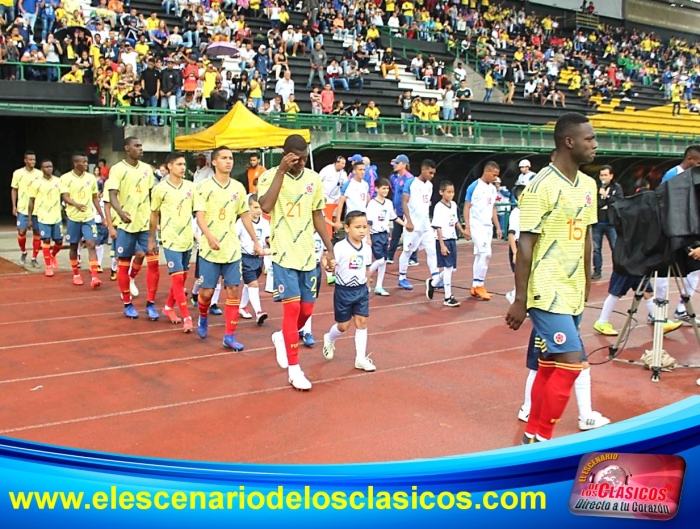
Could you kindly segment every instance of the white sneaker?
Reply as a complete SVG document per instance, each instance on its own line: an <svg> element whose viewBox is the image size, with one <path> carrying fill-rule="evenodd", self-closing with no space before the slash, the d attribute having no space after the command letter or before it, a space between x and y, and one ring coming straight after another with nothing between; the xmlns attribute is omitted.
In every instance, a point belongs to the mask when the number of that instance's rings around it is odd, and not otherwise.
<svg viewBox="0 0 700 529"><path fill-rule="evenodd" d="M252 315L245 309L239 309L239 316L245 319L252 319Z"/></svg>
<svg viewBox="0 0 700 529"><path fill-rule="evenodd" d="M130 281L130 293L132 297L138 297L139 295L139 291L133 278L131 278Z"/></svg>
<svg viewBox="0 0 700 529"><path fill-rule="evenodd" d="M593 411L586 419L579 418L579 429L583 431L589 430L601 427L611 423L610 419L603 416L598 412Z"/></svg>
<svg viewBox="0 0 700 529"><path fill-rule="evenodd" d="M521 407L518 413L518 420L519 420L523 422L527 422L529 418L529 415L530 411L528 408L526 411L525 406Z"/></svg>
<svg viewBox="0 0 700 529"><path fill-rule="evenodd" d="M376 367L373 362L369 357L356 357L355 362L355 368L358 369L363 370L367 372L371 372L376 371Z"/></svg>
<svg viewBox="0 0 700 529"><path fill-rule="evenodd" d="M275 348L277 362L281 369L286 369L289 367L285 344L283 335L281 331L276 331L278 332L273 333L271 337L273 344Z"/></svg>
<svg viewBox="0 0 700 529"><path fill-rule="evenodd" d="M328 334L324 334L323 354L326 360L331 360L334 358L335 346L334 342L330 341Z"/></svg>
<svg viewBox="0 0 700 529"><path fill-rule="evenodd" d="M288 380L291 385L296 389L302 391L307 391L311 389L312 385L310 381L306 378L304 374L299 365L294 366L289 366L289 375Z"/></svg>
<svg viewBox="0 0 700 529"><path fill-rule="evenodd" d="M514 303L515 297L515 290L511 290L505 294L505 296L507 300L511 305Z"/></svg>

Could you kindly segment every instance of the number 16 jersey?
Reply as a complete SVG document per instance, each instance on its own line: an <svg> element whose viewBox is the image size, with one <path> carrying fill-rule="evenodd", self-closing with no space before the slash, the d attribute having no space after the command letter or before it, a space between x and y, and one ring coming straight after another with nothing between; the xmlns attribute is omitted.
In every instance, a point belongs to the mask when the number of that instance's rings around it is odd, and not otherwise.
<svg viewBox="0 0 700 529"><path fill-rule="evenodd" d="M539 235L532 257L532 265L528 289L527 308L535 308L556 314L577 315L583 313L586 281L584 256L587 226L597 223L597 187L595 181L580 171L573 183L551 164L539 172L527 185L519 200L521 234L527 232Z"/></svg>

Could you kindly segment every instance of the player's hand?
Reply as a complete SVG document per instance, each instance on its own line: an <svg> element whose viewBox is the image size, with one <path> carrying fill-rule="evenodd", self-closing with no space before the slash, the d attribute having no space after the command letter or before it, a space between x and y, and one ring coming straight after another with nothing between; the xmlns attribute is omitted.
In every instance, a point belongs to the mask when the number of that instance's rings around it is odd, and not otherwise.
<svg viewBox="0 0 700 529"><path fill-rule="evenodd" d="M447 256L450 253L447 247L443 244L441 244L441 253L443 256Z"/></svg>
<svg viewBox="0 0 700 529"><path fill-rule="evenodd" d="M525 302L521 302L516 300L509 308L506 315L505 320L509 327L513 330L518 330L522 324L525 319L527 314L527 310Z"/></svg>
<svg viewBox="0 0 700 529"><path fill-rule="evenodd" d="M77 204L76 207L79 211L83 212L87 211L87 205L81 204Z"/></svg>
<svg viewBox="0 0 700 529"><path fill-rule="evenodd" d="M700 247L694 249L689 252L688 256L695 260L700 260Z"/></svg>
<svg viewBox="0 0 700 529"><path fill-rule="evenodd" d="M108 229L110 237L112 240L116 240L117 236L117 232L115 228L111 226Z"/></svg>
<svg viewBox="0 0 700 529"><path fill-rule="evenodd" d="M279 168L287 174L291 168L295 166L299 159L299 156L291 152L284 155L280 163Z"/></svg>
<svg viewBox="0 0 700 529"><path fill-rule="evenodd" d="M513 256L512 260L514 265L517 264L517 253L515 252L513 252Z"/></svg>
<svg viewBox="0 0 700 529"><path fill-rule="evenodd" d="M332 250L328 250L326 256L326 270L331 273L335 272L336 264L336 260L335 258Z"/></svg>
<svg viewBox="0 0 700 529"><path fill-rule="evenodd" d="M220 250L220 245L219 247L220 241L215 237L211 236L207 236L207 240L209 244L210 247L214 250Z"/></svg>
<svg viewBox="0 0 700 529"><path fill-rule="evenodd" d="M497 236L497 239L500 240L502 239L503 234L501 229L499 228L498 227L496 232Z"/></svg>
<svg viewBox="0 0 700 529"><path fill-rule="evenodd" d="M262 256L264 255L264 251L262 247L261 247L259 243L255 243L254 246L254 254L257 256Z"/></svg>
<svg viewBox="0 0 700 529"><path fill-rule="evenodd" d="M412 223L413 222L407 221L404 225L405 229L409 232L413 232L414 231L414 227Z"/></svg>
<svg viewBox="0 0 700 529"><path fill-rule="evenodd" d="M33 231L33 223L30 216L28 219L27 224L27 229L31 231L32 229Z"/></svg>
<svg viewBox="0 0 700 529"><path fill-rule="evenodd" d="M122 211L123 212L119 214L120 219L126 224L127 224L131 223L131 219L130 215L126 212Z"/></svg>
<svg viewBox="0 0 700 529"><path fill-rule="evenodd" d="M468 225L464 227L464 235L467 240L471 240L472 239L470 229Z"/></svg>
<svg viewBox="0 0 700 529"><path fill-rule="evenodd" d="M18 216L18 212L17 208L13 206L12 210L12 214L15 218L16 217Z"/></svg>
<svg viewBox="0 0 700 529"><path fill-rule="evenodd" d="M337 221L333 224L333 228L336 230L338 230L342 229L342 222L338 221Z"/></svg>
<svg viewBox="0 0 700 529"><path fill-rule="evenodd" d="M158 253L159 248L154 239L149 239L149 243L148 248L150 254L152 254L157 255Z"/></svg>

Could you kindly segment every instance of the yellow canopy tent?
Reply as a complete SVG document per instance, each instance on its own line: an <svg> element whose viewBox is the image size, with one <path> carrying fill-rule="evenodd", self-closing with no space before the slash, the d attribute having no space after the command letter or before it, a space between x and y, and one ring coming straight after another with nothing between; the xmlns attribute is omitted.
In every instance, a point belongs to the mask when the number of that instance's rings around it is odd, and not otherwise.
<svg viewBox="0 0 700 529"><path fill-rule="evenodd" d="M309 129L288 129L279 127L266 122L247 109L243 103L238 101L228 113L212 126L195 134L183 136L175 138L175 149L185 151L205 151L224 146L236 151L252 149L278 148L282 147L287 137L297 133L310 142L311 138Z"/></svg>

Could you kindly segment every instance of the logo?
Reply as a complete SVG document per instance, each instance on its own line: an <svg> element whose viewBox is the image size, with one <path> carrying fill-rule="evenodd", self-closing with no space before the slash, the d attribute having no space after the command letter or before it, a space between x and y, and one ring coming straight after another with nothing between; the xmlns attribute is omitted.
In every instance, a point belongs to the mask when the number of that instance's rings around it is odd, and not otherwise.
<svg viewBox="0 0 700 529"><path fill-rule="evenodd" d="M67 242L68 241L71 239L70 234L66 234L65 238ZM121 248L117 251L121 252L122 250Z"/></svg>
<svg viewBox="0 0 700 529"><path fill-rule="evenodd" d="M284 285L280 284L277 289L278 293L283 294L285 290Z"/></svg>
<svg viewBox="0 0 700 529"><path fill-rule="evenodd" d="M362 255L354 255L350 257L348 268L351 270L357 270L362 269L364 260Z"/></svg>
<svg viewBox="0 0 700 529"><path fill-rule="evenodd" d="M584 455L581 459L569 502L569 509L573 514L585 516L601 516L619 518L669 520L677 513L687 463L682 457L674 455L657 455L597 452Z"/></svg>
<svg viewBox="0 0 700 529"><path fill-rule="evenodd" d="M314 186L312 184L308 184L306 187L306 193L309 194L313 194L314 190Z"/></svg>
<svg viewBox="0 0 700 529"><path fill-rule="evenodd" d="M119 253L123 253L124 250L123 247L122 248L121 246L117 248L117 252Z"/></svg>
<svg viewBox="0 0 700 529"><path fill-rule="evenodd" d="M45 232L42 230L41 229L40 234L42 237L45 235Z"/></svg>
<svg viewBox="0 0 700 529"><path fill-rule="evenodd" d="M423 195L423 202L426 203L430 203L430 199L431 199L430 195Z"/></svg>
<svg viewBox="0 0 700 529"><path fill-rule="evenodd" d="M586 192L585 197L585 206L587 207L591 207L593 202L592 194L590 192Z"/></svg>
<svg viewBox="0 0 700 529"><path fill-rule="evenodd" d="M203 284L204 280L204 276L203 275L201 276L197 279L197 283L200 285Z"/></svg>
<svg viewBox="0 0 700 529"><path fill-rule="evenodd" d="M554 343L558 345L562 345L566 342L567 338L565 334L562 332L558 332L553 335L553 339Z"/></svg>
<svg viewBox="0 0 700 529"><path fill-rule="evenodd" d="M169 261L167 264L168 268L172 268L174 267L174 263L173 261Z"/></svg>
<svg viewBox="0 0 700 529"><path fill-rule="evenodd" d="M186 193L186 198L188 199L192 198L192 193L189 189Z"/></svg>
<svg viewBox="0 0 700 529"><path fill-rule="evenodd" d="M233 201L234 202L238 200L238 193L234 193L231 197L231 201Z"/></svg>

